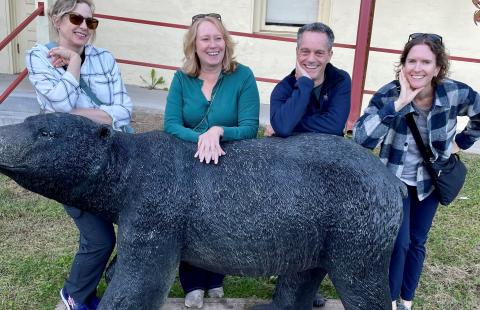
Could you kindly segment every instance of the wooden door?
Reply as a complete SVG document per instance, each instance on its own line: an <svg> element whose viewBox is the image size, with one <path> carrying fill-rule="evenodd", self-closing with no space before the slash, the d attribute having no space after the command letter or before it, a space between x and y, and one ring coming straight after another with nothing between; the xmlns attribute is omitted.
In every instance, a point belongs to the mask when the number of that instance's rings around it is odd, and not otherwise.
<svg viewBox="0 0 480 310"><path fill-rule="evenodd" d="M33 20L12 42L12 61L14 73L20 73L25 67L25 52L36 43L36 20ZM9 0L13 16L12 16L11 20L13 24L11 29L14 29L30 15L35 9L35 0Z"/></svg>

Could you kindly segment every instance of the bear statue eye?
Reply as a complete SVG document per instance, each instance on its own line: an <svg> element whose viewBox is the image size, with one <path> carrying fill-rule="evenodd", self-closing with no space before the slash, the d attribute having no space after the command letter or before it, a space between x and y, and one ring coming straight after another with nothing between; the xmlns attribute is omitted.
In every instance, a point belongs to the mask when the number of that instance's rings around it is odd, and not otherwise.
<svg viewBox="0 0 480 310"><path fill-rule="evenodd" d="M49 130L45 128L41 128L43 129L39 129L41 130L39 131L41 136L46 137L54 137L54 132Z"/></svg>

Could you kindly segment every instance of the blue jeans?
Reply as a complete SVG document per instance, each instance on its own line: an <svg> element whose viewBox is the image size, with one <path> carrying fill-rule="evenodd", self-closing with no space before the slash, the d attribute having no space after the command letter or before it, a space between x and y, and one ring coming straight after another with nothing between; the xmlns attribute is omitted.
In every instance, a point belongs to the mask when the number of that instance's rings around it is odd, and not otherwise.
<svg viewBox="0 0 480 310"><path fill-rule="evenodd" d="M412 301L419 281L423 266L426 252L425 245L439 202L433 193L422 201L418 201L416 188L408 185L408 197L403 200L403 220L394 246L389 269L389 282L392 302L400 297L405 300Z"/></svg>
<svg viewBox="0 0 480 310"><path fill-rule="evenodd" d="M223 286L223 280L225 276L221 274L205 270L182 261L179 267L179 276L182 287L185 293L186 294L194 290L200 289L205 290L221 287Z"/></svg>
<svg viewBox="0 0 480 310"><path fill-rule="evenodd" d="M79 230L80 234L79 243L79 248L74 258L68 279L65 281L64 285L69 295L78 303L86 304L91 296L96 293L96 289L115 245L116 240L114 228L112 223L94 214L72 207L64 205L66 212L71 216Z"/></svg>

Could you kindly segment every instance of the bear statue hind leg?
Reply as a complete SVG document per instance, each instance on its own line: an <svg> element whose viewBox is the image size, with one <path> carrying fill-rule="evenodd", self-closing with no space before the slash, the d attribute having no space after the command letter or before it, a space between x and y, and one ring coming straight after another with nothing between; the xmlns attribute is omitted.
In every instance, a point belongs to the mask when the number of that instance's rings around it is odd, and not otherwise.
<svg viewBox="0 0 480 310"><path fill-rule="evenodd" d="M141 255L136 255L136 259L130 255L126 255L125 251L122 251L117 258L114 275L100 303L99 310L113 309L118 310L159 310L166 298L171 286L174 281L180 258L180 248L177 255L165 255L156 251L151 251L152 255L145 255L143 250ZM168 252L173 248L170 244ZM160 256L167 259L158 259Z"/></svg>
<svg viewBox="0 0 480 310"><path fill-rule="evenodd" d="M326 274L325 270L318 268L313 269L294 274L283 275L279 276L275 290L274 296L271 304L263 305L258 305L251 308L253 310L311 310L314 298L320 284Z"/></svg>
<svg viewBox="0 0 480 310"><path fill-rule="evenodd" d="M375 262L369 265L359 265L355 271L347 272L341 268L334 268L329 272L329 276L339 295L345 310L384 310L391 309L391 304L388 277L388 264Z"/></svg>

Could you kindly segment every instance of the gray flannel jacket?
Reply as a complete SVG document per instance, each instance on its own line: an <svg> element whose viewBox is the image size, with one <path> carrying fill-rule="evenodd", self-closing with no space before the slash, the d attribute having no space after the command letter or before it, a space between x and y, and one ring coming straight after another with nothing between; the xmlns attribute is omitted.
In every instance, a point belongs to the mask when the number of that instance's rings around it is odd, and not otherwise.
<svg viewBox="0 0 480 310"><path fill-rule="evenodd" d="M67 113L76 108L97 108L101 109L111 116L113 129L117 129L130 123L132 108L132 102L127 93L117 64L112 54L105 50L89 44L85 45L85 60L81 67L80 77L85 81L92 91L103 104L99 106L81 89L79 83L70 72L66 71L62 68L52 67L51 60L48 55L49 50L45 45L37 44L26 53L26 64L29 74L29 78L36 92L38 101L43 111L52 112L63 112Z"/></svg>

